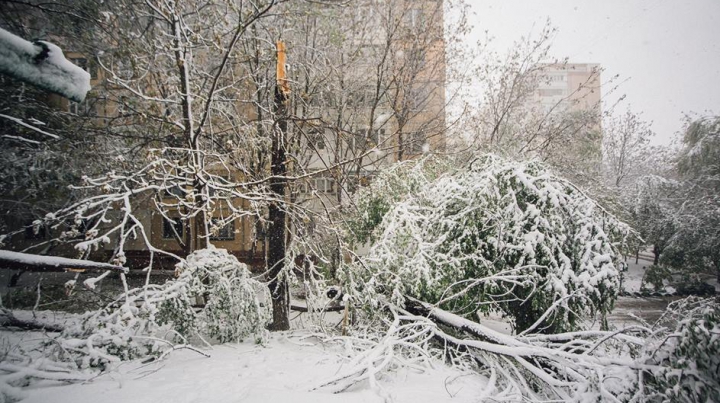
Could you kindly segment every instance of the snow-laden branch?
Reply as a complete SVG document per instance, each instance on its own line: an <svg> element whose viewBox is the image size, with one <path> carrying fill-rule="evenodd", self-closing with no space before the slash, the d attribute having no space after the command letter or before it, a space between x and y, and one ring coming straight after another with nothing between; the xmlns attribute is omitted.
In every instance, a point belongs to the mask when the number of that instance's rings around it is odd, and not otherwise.
<svg viewBox="0 0 720 403"><path fill-rule="evenodd" d="M4 114L0 114L0 118L8 119L24 127L52 138L58 140L59 136L45 131L37 127L32 125L25 122L21 119L10 116ZM37 142L32 141L36 144ZM7 137L9 136L4 136ZM28 141L30 140L25 140Z"/></svg>
<svg viewBox="0 0 720 403"><path fill-rule="evenodd" d="M90 88L90 74L66 59L63 55L62 49L52 43L41 41L31 43L0 28L0 72L11 76L39 87L66 97L75 102L82 102Z"/></svg>
<svg viewBox="0 0 720 403"><path fill-rule="evenodd" d="M61 271L68 268L75 268L79 269L113 271L127 272L127 268L106 263L96 262L86 260L74 259L52 256L45 256L16 252L5 250L0 250L0 263L4 268L19 269L28 269L54 271Z"/></svg>

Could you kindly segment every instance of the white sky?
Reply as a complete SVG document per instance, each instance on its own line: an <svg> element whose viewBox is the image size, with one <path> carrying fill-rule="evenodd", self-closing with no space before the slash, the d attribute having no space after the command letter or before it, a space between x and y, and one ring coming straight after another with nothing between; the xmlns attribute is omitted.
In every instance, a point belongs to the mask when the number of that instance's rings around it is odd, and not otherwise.
<svg viewBox="0 0 720 403"><path fill-rule="evenodd" d="M602 81L618 73L623 82L617 92L605 100L613 101L623 94L627 95L625 106L629 105L634 112L642 112L645 120L652 121L657 143L667 143L682 127L683 112L720 112L720 0L466 0L472 5L473 39L483 39L485 29L495 39L491 48L503 53L521 36L531 32L538 33L548 18L559 31L553 42L552 56L559 58L567 56L570 62L586 62L599 63L605 70Z"/></svg>

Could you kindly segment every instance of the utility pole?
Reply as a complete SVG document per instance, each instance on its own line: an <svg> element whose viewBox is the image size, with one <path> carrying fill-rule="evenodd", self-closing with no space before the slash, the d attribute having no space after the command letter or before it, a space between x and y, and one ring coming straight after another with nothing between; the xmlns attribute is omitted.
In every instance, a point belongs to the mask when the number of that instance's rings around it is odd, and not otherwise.
<svg viewBox="0 0 720 403"><path fill-rule="evenodd" d="M271 172L270 187L274 198L269 205L269 212L268 247L267 260L269 267L270 287L273 311L273 321L270 326L270 330L280 331L289 329L289 289L286 275L283 269L286 249L285 241L286 213L284 206L287 168L286 162L286 139L288 126L287 119L290 89L285 70L286 59L285 44L281 41L277 41L277 60L275 98L274 102L276 119L276 124L272 132L271 159Z"/></svg>

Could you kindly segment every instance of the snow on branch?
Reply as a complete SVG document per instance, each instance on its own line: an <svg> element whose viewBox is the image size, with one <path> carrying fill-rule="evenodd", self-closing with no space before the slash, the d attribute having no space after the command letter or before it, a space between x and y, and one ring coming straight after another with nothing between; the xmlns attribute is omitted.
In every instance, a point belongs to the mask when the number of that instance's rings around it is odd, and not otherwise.
<svg viewBox="0 0 720 403"><path fill-rule="evenodd" d="M63 55L62 49L51 43L43 41L29 42L0 28L0 72L49 91L56 93L76 102L82 102L90 88L90 74L66 59Z"/></svg>
<svg viewBox="0 0 720 403"><path fill-rule="evenodd" d="M4 267L15 269L21 269L32 268L50 271L59 271L65 268L75 268L95 270L107 270L127 272L127 268L106 263L52 256L45 256L29 254L4 250L0 250L0 263Z"/></svg>

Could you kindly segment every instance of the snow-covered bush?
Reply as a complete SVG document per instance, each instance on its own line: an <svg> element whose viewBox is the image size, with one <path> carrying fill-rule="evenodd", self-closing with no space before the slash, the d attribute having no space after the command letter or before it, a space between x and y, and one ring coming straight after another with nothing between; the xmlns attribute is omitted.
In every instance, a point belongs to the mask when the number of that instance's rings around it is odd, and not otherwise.
<svg viewBox="0 0 720 403"><path fill-rule="evenodd" d="M641 286L641 291L662 291L665 289L665 285L672 279L672 272L670 268L662 265L653 265L648 267L643 276Z"/></svg>
<svg viewBox="0 0 720 403"><path fill-rule="evenodd" d="M211 337L222 342L239 340L247 336L263 337L270 315L268 288L261 283L251 278L247 267L223 249L211 248L195 251L178 265L179 277L162 285L149 284L141 288L129 289L124 281L126 291L104 309L88 312L79 320L70 323L59 338L51 343L57 347L55 359L62 361L74 361L80 368L103 367L110 363L152 355L156 357L176 347L174 343L179 341L185 347L189 336Z"/></svg>
<svg viewBox="0 0 720 403"><path fill-rule="evenodd" d="M687 299L673 302L667 309L671 314L661 322L675 322L674 331L662 334L653 342L647 344L644 364L654 369L644 372L638 386L649 401L688 402L720 402L720 304L717 300L692 297Z"/></svg>
<svg viewBox="0 0 720 403"><path fill-rule="evenodd" d="M498 311L511 318L517 331L557 332L577 328L581 319L599 312L603 314L610 310L619 290L620 277L617 267L620 254L614 240L622 240L628 228L612 217L572 184L555 176L541 164L512 162L493 156L487 156L474 161L469 169L441 177L404 200L394 204L384 216L374 235L377 239L364 261L345 271L358 299L372 308L383 294L395 303L402 304L406 295L437 304L444 309L472 318L479 312Z"/></svg>
<svg viewBox="0 0 720 403"><path fill-rule="evenodd" d="M267 286L251 278L248 268L225 250L212 248L200 250L188 256L186 260L178 264L176 270L179 276L177 281L183 285L176 298L166 300L159 307L158 318L160 323L172 323L175 330L184 335L190 335L195 331L215 338L222 342L237 341L251 335L262 336L271 317L269 293ZM204 300L204 307L197 313L192 307L200 300Z"/></svg>

